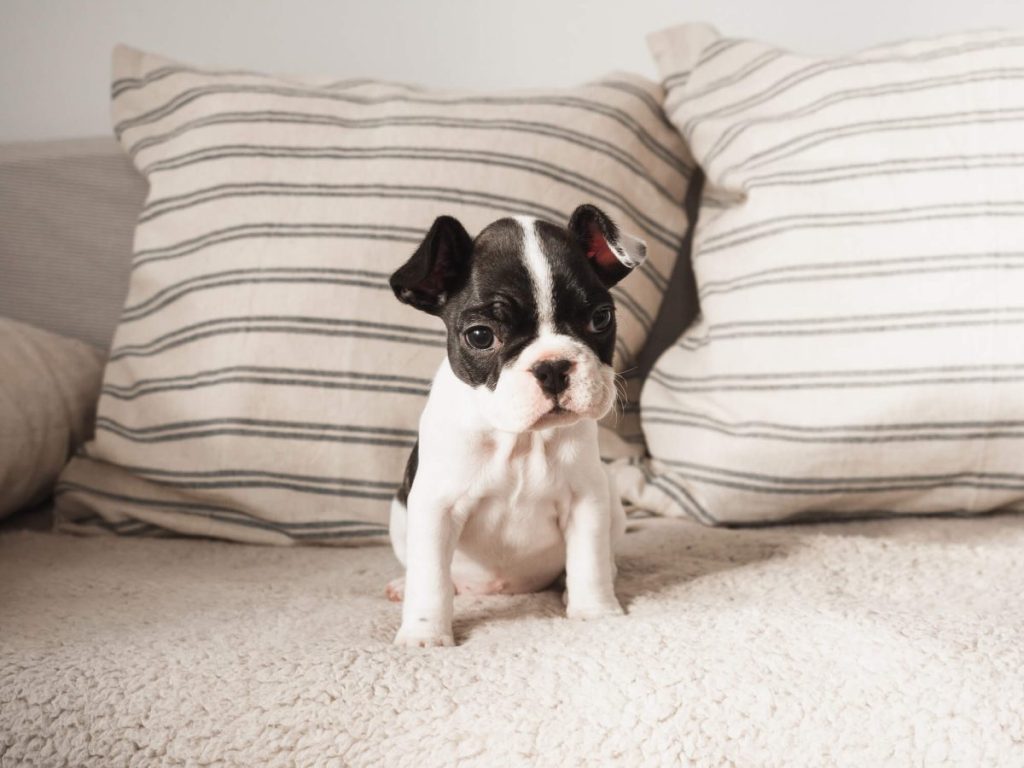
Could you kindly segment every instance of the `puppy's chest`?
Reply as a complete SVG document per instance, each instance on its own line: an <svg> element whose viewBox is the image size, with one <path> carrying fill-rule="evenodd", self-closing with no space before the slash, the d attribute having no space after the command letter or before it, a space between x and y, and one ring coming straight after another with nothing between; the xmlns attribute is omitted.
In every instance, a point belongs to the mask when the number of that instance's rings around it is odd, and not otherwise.
<svg viewBox="0 0 1024 768"><path fill-rule="evenodd" d="M569 492L564 463L573 459L573 445L535 432L518 435L503 435L482 441L477 454L479 463L474 484L473 495L479 498L490 498L508 502L511 507L527 502L549 501L556 502L568 499Z"/></svg>

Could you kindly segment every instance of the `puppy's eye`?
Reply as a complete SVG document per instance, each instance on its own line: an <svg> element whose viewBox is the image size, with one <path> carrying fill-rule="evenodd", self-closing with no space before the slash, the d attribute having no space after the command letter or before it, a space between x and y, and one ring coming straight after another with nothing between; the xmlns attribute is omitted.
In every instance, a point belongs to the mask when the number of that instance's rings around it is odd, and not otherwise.
<svg viewBox="0 0 1024 768"><path fill-rule="evenodd" d="M486 326L478 325L470 328L463 334L468 345L474 349L483 350L489 349L493 346L495 339L493 331Z"/></svg>
<svg viewBox="0 0 1024 768"><path fill-rule="evenodd" d="M592 332L598 333L607 330L611 325L613 318L613 312L610 307L604 306L595 310L591 317L589 328Z"/></svg>

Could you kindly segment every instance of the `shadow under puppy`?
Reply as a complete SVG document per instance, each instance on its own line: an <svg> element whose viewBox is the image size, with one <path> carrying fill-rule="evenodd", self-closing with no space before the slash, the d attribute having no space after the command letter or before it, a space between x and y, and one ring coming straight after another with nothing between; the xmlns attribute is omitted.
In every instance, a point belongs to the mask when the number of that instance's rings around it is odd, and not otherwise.
<svg viewBox="0 0 1024 768"><path fill-rule="evenodd" d="M499 219L473 239L454 217L439 216L411 259L390 277L397 299L442 319L447 329L447 356L435 376L403 484L391 507L390 541L407 574L387 586L390 598L405 601L396 644L419 646L452 645L453 593L522 593L545 589L565 570L567 616L584 619L623 613L614 591L614 546L626 527L621 502L599 456L597 421L613 408L616 393L612 360L616 334L615 307L608 289L641 264L647 254L643 241L621 232L596 206L582 205L572 214L567 228L528 217Z"/></svg>

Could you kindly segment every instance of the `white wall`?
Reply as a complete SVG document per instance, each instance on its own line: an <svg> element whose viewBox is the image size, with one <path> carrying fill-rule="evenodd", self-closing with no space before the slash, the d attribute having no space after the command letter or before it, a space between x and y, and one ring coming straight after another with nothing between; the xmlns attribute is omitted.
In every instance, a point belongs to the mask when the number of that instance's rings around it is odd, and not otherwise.
<svg viewBox="0 0 1024 768"><path fill-rule="evenodd" d="M503 87L568 84L597 76L614 68L655 75L644 44L645 33L684 21L709 21L728 34L762 38L811 53L841 52L884 41L969 28L1024 25L1024 0L621 0L206 0L0 0L0 141L107 134L109 50L119 41L200 65L347 76L373 76L449 87Z"/></svg>

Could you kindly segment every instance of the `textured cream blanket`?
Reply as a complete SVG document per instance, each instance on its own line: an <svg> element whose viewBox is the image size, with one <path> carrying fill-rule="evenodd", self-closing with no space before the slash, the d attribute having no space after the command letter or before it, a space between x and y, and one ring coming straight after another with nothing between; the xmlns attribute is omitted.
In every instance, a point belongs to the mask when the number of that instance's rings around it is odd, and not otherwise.
<svg viewBox="0 0 1024 768"><path fill-rule="evenodd" d="M187 765L310 766L694 765L777 766L1021 766L1024 760L1024 516L963 520L917 520L744 531L712 530L673 520L637 520L622 565L618 589L630 615L593 624L566 621L556 592L522 597L456 598L458 648L415 651L390 646L400 609L383 598L384 583L397 570L389 549L281 549L192 541L70 538L33 532L0 536L0 766Z"/></svg>

